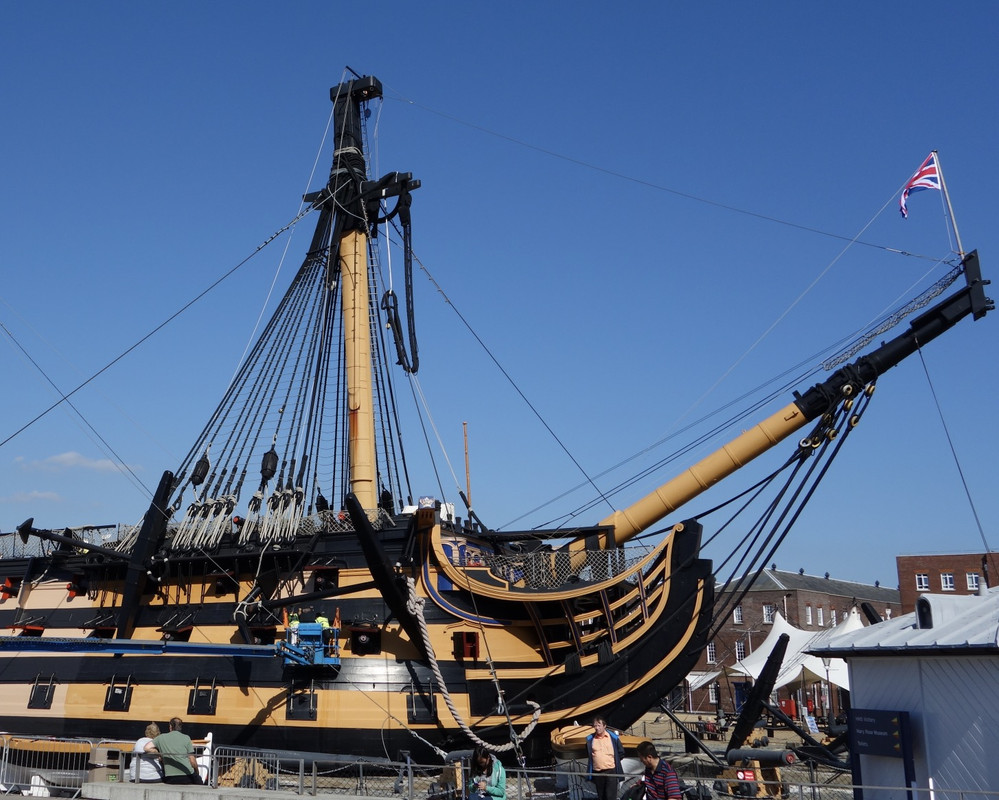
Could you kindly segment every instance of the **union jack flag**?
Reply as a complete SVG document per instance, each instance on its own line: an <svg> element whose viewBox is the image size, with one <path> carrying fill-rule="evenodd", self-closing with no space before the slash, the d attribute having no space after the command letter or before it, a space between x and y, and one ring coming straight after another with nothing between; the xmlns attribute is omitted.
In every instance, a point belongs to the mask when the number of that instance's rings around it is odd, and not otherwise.
<svg viewBox="0 0 999 800"><path fill-rule="evenodd" d="M935 151L931 153L915 173L908 180L902 192L900 199L900 211L903 217L908 218L906 202L910 193L928 189L940 190L941 188L938 166Z"/></svg>

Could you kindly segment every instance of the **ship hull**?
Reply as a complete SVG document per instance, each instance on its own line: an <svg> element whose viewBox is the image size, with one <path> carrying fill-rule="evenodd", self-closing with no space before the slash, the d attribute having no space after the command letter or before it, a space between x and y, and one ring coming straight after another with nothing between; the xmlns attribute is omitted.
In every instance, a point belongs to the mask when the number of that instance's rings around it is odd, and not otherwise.
<svg viewBox="0 0 999 800"><path fill-rule="evenodd" d="M396 758L401 750L426 763L440 762L441 753L473 745L469 732L499 746L510 741L512 730L533 729L522 745L532 763L550 758L549 731L577 719L603 714L617 727L629 727L683 679L696 662L710 624L713 589L709 562L697 558L700 537L672 535L676 540L625 581L596 592L585 585L530 591L531 602L514 596L507 602L466 592L450 583L426 546L422 563L409 571L424 603L423 618L434 663L411 641L378 588L369 588L370 571L341 542L336 580L338 595L311 604L336 617L336 658L315 666L289 662L275 647L287 639L286 607L257 612L241 630L253 634L254 642L243 642L233 620L246 589L239 554L215 554L210 571L204 558L175 559L156 590L143 596L131 643L161 646L162 652L115 652L131 642L110 636L112 620L120 616L124 581L121 566L69 559L50 566L49 579L31 581L38 560L0 560L0 567L20 590L0 603L0 624L20 633L0 643L0 728L29 735L120 739L140 732L147 721L181 716L189 733L229 746ZM303 563L283 565L280 552L270 562L288 596L311 597L329 571L330 555L320 547ZM415 526L407 520L378 534L386 559L396 559ZM203 641L220 650L210 655L183 651ZM606 598L608 619L592 603L596 595ZM564 628L583 629L587 631L560 643ZM71 598L72 586L89 585L90 591ZM479 608L480 618L469 622L465 608ZM240 580L232 592L219 576ZM448 700L457 709L460 723L450 714Z"/></svg>

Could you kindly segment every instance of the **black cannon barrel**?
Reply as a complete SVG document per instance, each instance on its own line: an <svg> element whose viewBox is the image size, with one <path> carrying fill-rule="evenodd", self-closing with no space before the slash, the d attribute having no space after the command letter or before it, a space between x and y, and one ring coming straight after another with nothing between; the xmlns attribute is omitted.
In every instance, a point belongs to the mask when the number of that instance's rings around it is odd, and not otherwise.
<svg viewBox="0 0 999 800"><path fill-rule="evenodd" d="M33 528L34 518L30 518L16 528L22 543L27 544L29 536L35 536L40 539L52 541L92 553L99 553L111 559L128 562L129 555L103 546L92 544L72 536L56 533L50 530L44 530ZM64 531L70 532L69 528Z"/></svg>
<svg viewBox="0 0 999 800"><path fill-rule="evenodd" d="M787 766L795 763L796 759L794 753L789 750L773 750L757 748L739 748L730 750L726 754L726 758L729 764L736 765L746 761L756 761L762 766Z"/></svg>

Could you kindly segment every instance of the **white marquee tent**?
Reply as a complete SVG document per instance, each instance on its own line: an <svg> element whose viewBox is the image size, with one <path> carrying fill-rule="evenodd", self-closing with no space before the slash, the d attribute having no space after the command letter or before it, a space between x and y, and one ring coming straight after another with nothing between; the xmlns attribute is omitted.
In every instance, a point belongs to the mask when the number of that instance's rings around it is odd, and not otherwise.
<svg viewBox="0 0 999 800"><path fill-rule="evenodd" d="M809 650L822 645L834 634L838 635L864 627L857 610L853 609L840 625L815 632L802 630L793 626L778 612L775 617L771 630L763 643L744 659L735 663L728 671L731 675L745 675L757 680L779 637L785 633L790 637L782 668L775 683L775 689L790 684L827 680L832 684L848 690L850 686L846 660L831 657L828 671L821 658L807 654Z"/></svg>

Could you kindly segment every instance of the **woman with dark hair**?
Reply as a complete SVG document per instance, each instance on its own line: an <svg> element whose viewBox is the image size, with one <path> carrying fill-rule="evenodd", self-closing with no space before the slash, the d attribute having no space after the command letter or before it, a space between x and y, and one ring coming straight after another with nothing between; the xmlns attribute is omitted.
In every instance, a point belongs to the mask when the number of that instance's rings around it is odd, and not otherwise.
<svg viewBox="0 0 999 800"><path fill-rule="evenodd" d="M483 746L479 745L473 751L471 762L471 779L468 786L468 793L471 798L484 798L488 797L494 800L505 800L506 794L506 777L505 770L501 762Z"/></svg>

